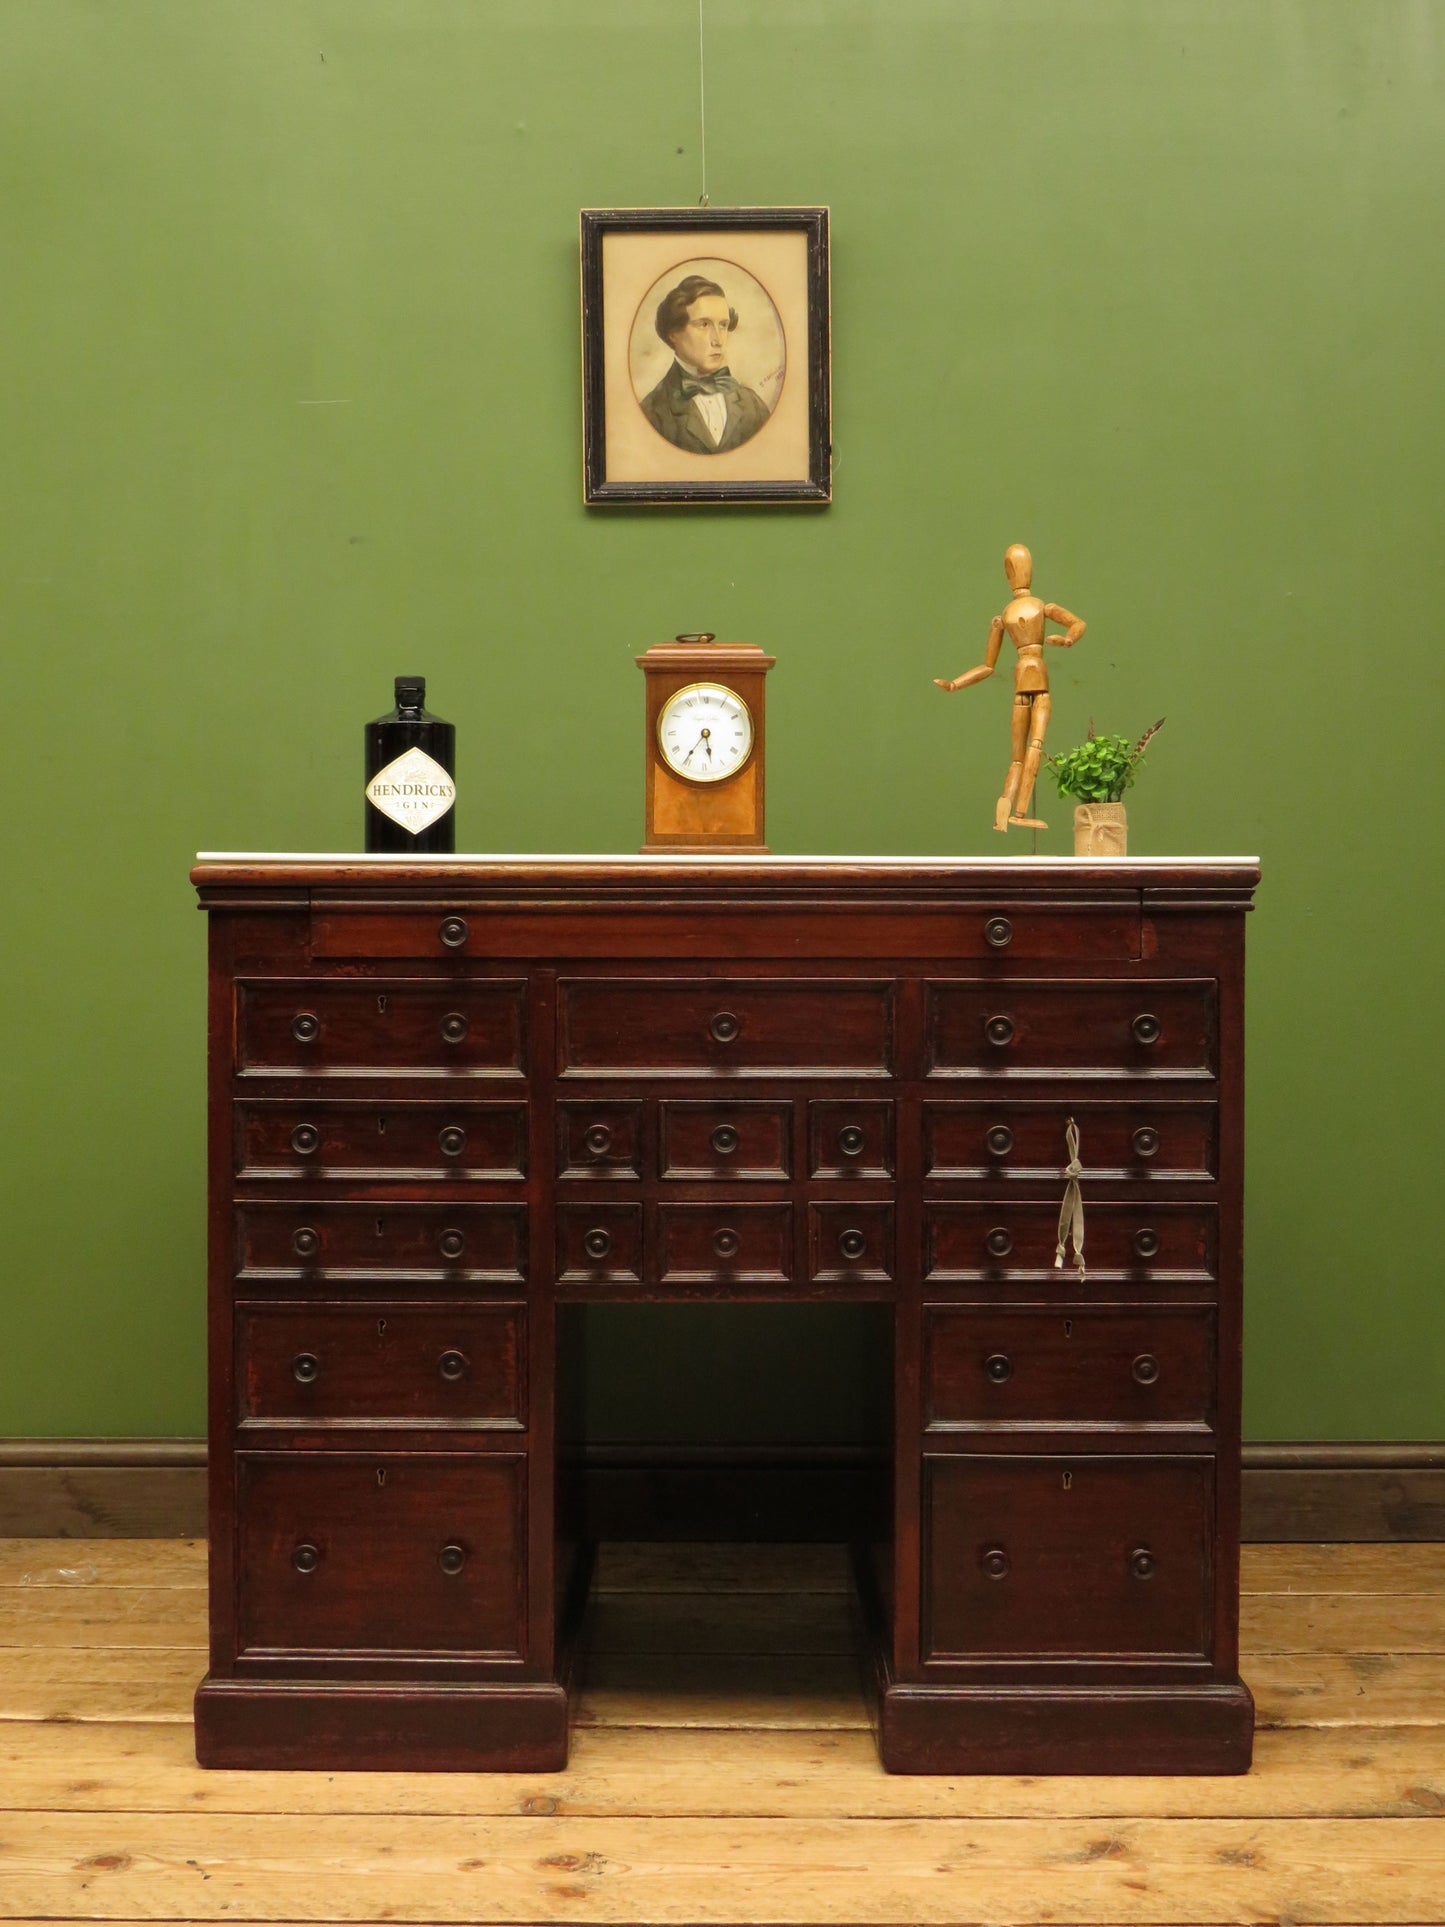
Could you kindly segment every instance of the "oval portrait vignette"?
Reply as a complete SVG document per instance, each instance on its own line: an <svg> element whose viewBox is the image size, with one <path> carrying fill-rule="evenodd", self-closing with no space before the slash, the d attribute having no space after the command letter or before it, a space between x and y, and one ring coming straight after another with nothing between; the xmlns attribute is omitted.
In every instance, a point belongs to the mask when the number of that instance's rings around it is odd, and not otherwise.
<svg viewBox="0 0 1445 1927"><path fill-rule="evenodd" d="M638 305L629 340L629 374L638 404L653 430L672 445L692 453L715 454L743 446L767 425L781 395L786 374L786 337L776 305L761 282L738 263L712 256L683 258L655 280Z"/></svg>

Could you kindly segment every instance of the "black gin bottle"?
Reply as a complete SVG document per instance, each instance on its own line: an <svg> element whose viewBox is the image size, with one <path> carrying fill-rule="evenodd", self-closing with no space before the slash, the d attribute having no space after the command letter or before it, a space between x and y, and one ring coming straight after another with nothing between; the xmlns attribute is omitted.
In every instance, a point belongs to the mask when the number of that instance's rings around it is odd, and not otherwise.
<svg viewBox="0 0 1445 1927"><path fill-rule="evenodd" d="M449 854L455 851L454 726L425 710L426 683L423 677L395 678L396 708L365 726L365 848L368 853Z"/></svg>

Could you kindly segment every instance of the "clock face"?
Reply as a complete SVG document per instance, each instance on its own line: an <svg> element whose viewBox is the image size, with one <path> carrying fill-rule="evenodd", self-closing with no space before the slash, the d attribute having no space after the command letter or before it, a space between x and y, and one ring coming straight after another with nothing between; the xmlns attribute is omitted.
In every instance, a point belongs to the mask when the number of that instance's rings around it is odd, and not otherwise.
<svg viewBox="0 0 1445 1927"><path fill-rule="evenodd" d="M751 753L754 739L752 719L748 707L734 691L721 684L704 682L688 685L671 696L662 707L657 723L658 749L664 764L682 779L700 783L718 782L739 772Z"/></svg>

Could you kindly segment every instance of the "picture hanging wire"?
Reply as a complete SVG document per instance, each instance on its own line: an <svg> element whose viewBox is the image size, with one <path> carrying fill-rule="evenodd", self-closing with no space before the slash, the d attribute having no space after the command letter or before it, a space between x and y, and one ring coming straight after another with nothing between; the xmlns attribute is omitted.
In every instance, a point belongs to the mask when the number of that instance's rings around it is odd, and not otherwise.
<svg viewBox="0 0 1445 1927"><path fill-rule="evenodd" d="M698 0L699 54L700 145L701 165L701 191L698 204L705 209L710 206L706 174L706 122L704 30L703 24L704 0Z"/></svg>

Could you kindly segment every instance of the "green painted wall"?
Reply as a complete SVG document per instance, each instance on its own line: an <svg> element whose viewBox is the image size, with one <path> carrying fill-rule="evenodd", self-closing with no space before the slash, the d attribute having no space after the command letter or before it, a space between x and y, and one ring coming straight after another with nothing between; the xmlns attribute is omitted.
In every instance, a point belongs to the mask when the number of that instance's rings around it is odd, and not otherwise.
<svg viewBox="0 0 1445 1927"><path fill-rule="evenodd" d="M348 848L359 834L359 732L398 670L422 669L461 735L462 839L468 848L628 850L640 835L638 647L701 626L777 650L770 700L770 835L779 852L990 852L1008 696L998 683L945 702L928 683L977 659L1010 539L1034 545L1040 589L1088 616L1088 638L1056 675L1055 740L1170 717L1132 808L1140 853L1261 852L1266 878L1251 933L1248 1429L1253 1437L1441 1437L1445 1326L1440 1260L1438 637L1445 596L1439 215L1445 164L1445 14L1426 0L707 0L709 188L715 203L827 203L833 208L836 502L827 512L583 513L581 494L575 217L580 206L690 203L699 193L696 12L691 0L13 0L0 13L0 241L6 356L0 447L0 640L6 664L0 1433L189 1434L202 1429L202 930L185 878L195 848ZM593 1387L601 1430L665 1429L678 1384L728 1346L676 1317L644 1366L617 1333ZM776 1343L856 1377L859 1342L837 1327L819 1352L791 1313ZM730 1327L740 1375L759 1342ZM820 1388L819 1431L847 1427Z"/></svg>

